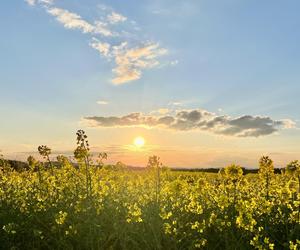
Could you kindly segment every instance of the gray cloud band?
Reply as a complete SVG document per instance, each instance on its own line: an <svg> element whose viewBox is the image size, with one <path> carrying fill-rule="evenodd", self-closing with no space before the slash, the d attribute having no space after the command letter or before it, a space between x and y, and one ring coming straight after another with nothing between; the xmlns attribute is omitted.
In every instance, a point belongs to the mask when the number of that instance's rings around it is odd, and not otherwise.
<svg viewBox="0 0 300 250"><path fill-rule="evenodd" d="M133 113L119 117L115 116L107 117L96 116L90 117L85 117L84 119L88 124L88 126L99 127L136 127L140 126L144 127L153 128L159 127L179 131L184 131L197 130L208 131L216 134L240 137L256 137L269 135L274 133L281 129L291 128L295 127L295 123L291 120L287 119L281 120L274 120L269 117L254 116L246 115L236 118L232 118L228 116L217 116L216 114L200 109L195 110L186 110L178 111L173 115L156 116L141 114L143 113Z"/></svg>

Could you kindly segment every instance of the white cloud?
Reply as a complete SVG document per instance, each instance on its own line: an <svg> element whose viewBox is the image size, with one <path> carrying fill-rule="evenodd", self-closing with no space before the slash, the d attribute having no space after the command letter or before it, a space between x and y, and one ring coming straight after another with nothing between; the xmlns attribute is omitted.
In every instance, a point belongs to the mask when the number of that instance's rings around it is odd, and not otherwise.
<svg viewBox="0 0 300 250"><path fill-rule="evenodd" d="M174 66L178 64L180 62L178 60L174 60L170 62L170 65Z"/></svg>
<svg viewBox="0 0 300 250"><path fill-rule="evenodd" d="M114 12L111 13L111 14L107 16L107 20L112 24L113 24L126 21L127 19L128 18L118 13Z"/></svg>
<svg viewBox="0 0 300 250"><path fill-rule="evenodd" d="M95 24L94 29L94 33L103 35L104 36L117 36L117 33L115 32L113 32L109 29L107 24L103 22L99 21L96 21Z"/></svg>
<svg viewBox="0 0 300 250"><path fill-rule="evenodd" d="M54 2L54 0L39 0L39 2L47 5L52 5Z"/></svg>
<svg viewBox="0 0 300 250"><path fill-rule="evenodd" d="M105 11L109 9L110 8L106 5L102 4L98 4L97 7L99 9L102 11Z"/></svg>
<svg viewBox="0 0 300 250"><path fill-rule="evenodd" d="M92 42L90 42L90 46L96 50L100 52L99 53L106 57L109 57L110 51L110 46L111 48L110 44L106 43L107 42L102 42L95 38L94 39L93 37Z"/></svg>
<svg viewBox="0 0 300 250"><path fill-rule="evenodd" d="M83 33L89 33L95 36L98 34L102 36L101 40L93 36L89 44L92 48L96 50L105 58L109 61L113 61L115 65L112 71L115 75L112 80L112 83L117 84L121 84L141 78L143 70L152 68L161 64L157 57L167 54L167 50L163 48L156 42L147 42L139 41L138 38L125 30L114 30L117 28L115 24L126 21L128 18L120 14L105 6L97 6L103 12L105 12L102 19L91 22L84 19L78 14L65 9L58 8L54 6L50 6L54 0L25 0L28 4L33 5L38 3L42 5L50 15L54 16L58 22L59 22L67 29L79 30ZM127 23L135 28L136 26L131 21ZM128 40L134 40L133 37L135 37L135 41L129 44ZM117 46L112 45L117 43L121 44ZM118 35L118 39L112 40ZM172 64L177 64L175 60Z"/></svg>
<svg viewBox="0 0 300 250"><path fill-rule="evenodd" d="M161 9L157 9L150 11L153 13L151 14L160 15L166 15L170 14L170 10L168 9L163 9L159 8Z"/></svg>
<svg viewBox="0 0 300 250"><path fill-rule="evenodd" d="M170 112L171 111L167 108L160 108L160 109L153 111L150 112L150 115L164 115Z"/></svg>
<svg viewBox="0 0 300 250"><path fill-rule="evenodd" d="M159 114L161 114L163 115L169 113L170 110L166 108L161 108L158 110Z"/></svg>
<svg viewBox="0 0 300 250"><path fill-rule="evenodd" d="M116 36L117 34L116 32L112 32L109 28L107 23L100 21L96 21L92 24L85 20L79 15L77 14L64 9L56 8L49 8L48 7L47 12L53 16L55 16L58 21L62 24L63 24L65 28L70 29L76 29L80 30L84 33L89 33L100 34L106 37L112 36ZM39 0L41 1L45 1L49 2L49 0Z"/></svg>
<svg viewBox="0 0 300 250"><path fill-rule="evenodd" d="M25 0L26 3L32 6L34 6L36 4L36 0Z"/></svg>
<svg viewBox="0 0 300 250"><path fill-rule="evenodd" d="M68 29L76 29L80 30L84 33L89 33L100 34L106 37L109 36L113 36L117 33L113 33L108 27L107 23L99 21L95 21L94 25L85 20L79 15L77 14L64 9L56 8L49 8L51 9L47 9L48 13L56 17L56 19ZM45 0L43 1L47 1L49 0Z"/></svg>
<svg viewBox="0 0 300 250"><path fill-rule="evenodd" d="M160 47L158 43L150 43L143 46L138 47L134 48L128 48L127 45L123 43L120 47L114 47L113 53L115 61L116 66L113 70L116 76L112 81L115 84L121 84L125 83L129 81L140 79L142 73L142 69L148 69L153 67L159 65L158 57L163 55L167 53L167 50Z"/></svg>
<svg viewBox="0 0 300 250"><path fill-rule="evenodd" d="M70 29L78 29L82 31L83 33L87 33L94 32L95 28L95 27L86 21L81 18L81 16L75 13L69 12L68 10L57 8L51 8L47 10L49 14L55 16L58 21L63 24L65 28Z"/></svg>
<svg viewBox="0 0 300 250"><path fill-rule="evenodd" d="M103 100L99 100L98 102L97 100L97 104L102 105L107 105L108 103L108 102Z"/></svg>
<svg viewBox="0 0 300 250"><path fill-rule="evenodd" d="M54 0L25 0L26 3L32 6L36 5L38 3L45 5L52 5L54 2Z"/></svg>
<svg viewBox="0 0 300 250"><path fill-rule="evenodd" d="M297 128L296 127L296 122L292 121L294 120L288 119L282 119L281 122L282 120L285 129Z"/></svg>
<svg viewBox="0 0 300 250"><path fill-rule="evenodd" d="M184 103L177 101L175 101L168 104L176 106L182 106L183 104Z"/></svg>
<svg viewBox="0 0 300 250"><path fill-rule="evenodd" d="M122 84L131 81L135 80L140 79L143 69L148 69L153 67L159 65L158 57L163 55L167 53L167 50L160 47L158 43L148 43L142 46L138 47L130 48L127 42L123 42L118 46L110 46L110 44L102 42L95 38L91 41L90 46L98 51L103 56L110 60L113 59L115 63L115 66L113 70L115 76L112 81L115 84Z"/></svg>

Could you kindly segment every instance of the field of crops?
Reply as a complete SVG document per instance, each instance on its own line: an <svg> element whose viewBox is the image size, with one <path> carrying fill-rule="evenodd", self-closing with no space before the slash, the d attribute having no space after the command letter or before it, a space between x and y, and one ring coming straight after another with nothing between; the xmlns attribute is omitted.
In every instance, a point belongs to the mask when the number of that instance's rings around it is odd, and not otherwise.
<svg viewBox="0 0 300 250"><path fill-rule="evenodd" d="M102 161L107 155L101 154L97 162L91 157L85 135L78 133L78 147L74 153L78 163L74 165L67 157L58 156L56 165L50 161L50 149L45 146L40 147L39 151L46 159L44 163L38 162L32 157L28 157L29 169L22 171L13 171L4 159L0 159L0 249L7 249L214 249L300 249L300 167L297 161L293 162L280 174L273 174L273 162L267 157L260 158L260 174L244 175L240 166L234 165L229 166L216 174L173 172L162 166L158 157L150 157L147 171L129 171L121 162L113 166L105 166Z"/></svg>

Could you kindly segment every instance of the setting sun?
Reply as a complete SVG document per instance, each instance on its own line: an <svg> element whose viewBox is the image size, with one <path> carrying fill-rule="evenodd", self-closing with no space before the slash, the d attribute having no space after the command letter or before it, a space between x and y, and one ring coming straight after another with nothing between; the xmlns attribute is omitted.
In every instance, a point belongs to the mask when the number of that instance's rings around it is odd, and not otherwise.
<svg viewBox="0 0 300 250"><path fill-rule="evenodd" d="M145 145L145 141L144 138L139 136L138 138L137 136L134 140L134 145L139 148L143 147Z"/></svg>

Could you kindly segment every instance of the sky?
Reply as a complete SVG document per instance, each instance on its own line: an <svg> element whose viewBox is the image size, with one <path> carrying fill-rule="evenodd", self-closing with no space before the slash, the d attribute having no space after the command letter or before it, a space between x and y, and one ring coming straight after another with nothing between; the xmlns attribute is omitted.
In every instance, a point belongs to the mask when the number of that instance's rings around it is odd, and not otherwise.
<svg viewBox="0 0 300 250"><path fill-rule="evenodd" d="M150 155L158 155L164 164L173 167L222 167L234 163L247 167L256 167L260 156L269 155L274 161L276 166L283 166L299 157L300 149L299 111L300 101L300 55L299 10L300 2L295 0L262 1L254 0L130 0L126 1L116 0L13 0L1 2L0 15L1 38L0 43L0 150L3 155L10 158L23 159L29 154L35 154L39 145L49 145L54 155L63 153L71 155L76 145L75 134L78 129L84 129L89 137L92 152L107 152L111 163L119 161L136 166L145 166ZM133 142L138 135L145 139L144 147L136 147Z"/></svg>

